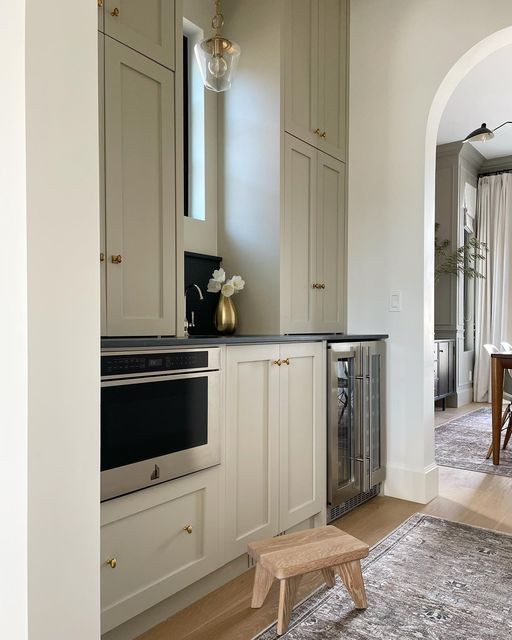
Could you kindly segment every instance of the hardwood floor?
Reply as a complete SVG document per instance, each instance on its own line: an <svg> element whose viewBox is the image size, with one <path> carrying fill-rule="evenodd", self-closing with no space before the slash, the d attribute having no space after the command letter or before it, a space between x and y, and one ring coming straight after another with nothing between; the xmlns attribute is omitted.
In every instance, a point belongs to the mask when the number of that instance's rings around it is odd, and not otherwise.
<svg viewBox="0 0 512 640"><path fill-rule="evenodd" d="M512 533L512 478L503 477L444 467L440 467L440 492L438 497L427 505L378 496L334 523L342 529L372 545L390 533L414 513L422 512L478 526ZM250 570L143 635L139 640L249 640L277 619L279 584L275 582L262 609L250 609L254 570ZM304 599L323 582L319 574L311 574L304 577L299 588L297 601ZM475 409L478 405L469 405L463 410L447 410L445 417L449 419Z"/></svg>

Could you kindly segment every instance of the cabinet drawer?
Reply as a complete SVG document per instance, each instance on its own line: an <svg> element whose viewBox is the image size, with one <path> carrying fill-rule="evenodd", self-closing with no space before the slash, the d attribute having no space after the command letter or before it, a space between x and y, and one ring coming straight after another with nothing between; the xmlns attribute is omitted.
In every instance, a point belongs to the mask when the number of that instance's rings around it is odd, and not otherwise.
<svg viewBox="0 0 512 640"><path fill-rule="evenodd" d="M218 550L218 469L212 469L102 504L101 555L101 585L102 629L103 633L173 594L218 567L220 558ZM115 569L107 562L115 558Z"/></svg>

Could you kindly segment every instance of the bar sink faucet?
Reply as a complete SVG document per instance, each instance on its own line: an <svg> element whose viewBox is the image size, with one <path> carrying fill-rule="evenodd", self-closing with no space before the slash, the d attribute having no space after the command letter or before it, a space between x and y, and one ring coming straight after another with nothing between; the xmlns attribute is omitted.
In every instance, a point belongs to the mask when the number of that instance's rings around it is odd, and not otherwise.
<svg viewBox="0 0 512 640"><path fill-rule="evenodd" d="M189 323L187 315L187 295L190 290L194 288L197 290L199 297L200 301L205 300L201 289L198 285L194 283L186 287L184 292L185 304L184 333L185 337L189 337L189 328L194 328L195 324L194 311L191 311L191 319Z"/></svg>

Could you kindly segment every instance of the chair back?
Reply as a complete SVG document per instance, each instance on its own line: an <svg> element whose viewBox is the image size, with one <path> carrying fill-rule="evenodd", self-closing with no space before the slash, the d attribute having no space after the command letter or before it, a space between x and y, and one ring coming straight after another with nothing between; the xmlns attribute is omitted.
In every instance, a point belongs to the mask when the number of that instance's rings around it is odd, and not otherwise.
<svg viewBox="0 0 512 640"><path fill-rule="evenodd" d="M502 341L501 344L501 346L504 352L511 353L512 353L512 345L511 343Z"/></svg>
<svg viewBox="0 0 512 640"><path fill-rule="evenodd" d="M498 353L500 352L498 348L494 345L488 343L483 345L488 354L490 355L494 353Z"/></svg>

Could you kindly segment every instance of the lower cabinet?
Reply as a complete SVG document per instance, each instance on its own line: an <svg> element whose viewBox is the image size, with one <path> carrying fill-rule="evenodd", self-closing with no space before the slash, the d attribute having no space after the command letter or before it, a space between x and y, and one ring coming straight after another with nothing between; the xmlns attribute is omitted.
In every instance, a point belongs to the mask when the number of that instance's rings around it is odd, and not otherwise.
<svg viewBox="0 0 512 640"><path fill-rule="evenodd" d="M222 553L219 542L219 468L217 467L104 503L101 510L101 588L102 634L187 586L219 567L222 563Z"/></svg>
<svg viewBox="0 0 512 640"><path fill-rule="evenodd" d="M246 552L247 543L252 540L276 535L319 513L325 502L325 425L323 349L321 343L291 344L228 347L226 362L226 449L225 466L226 480L224 545L226 562Z"/></svg>

